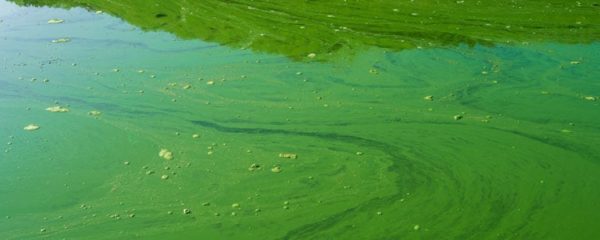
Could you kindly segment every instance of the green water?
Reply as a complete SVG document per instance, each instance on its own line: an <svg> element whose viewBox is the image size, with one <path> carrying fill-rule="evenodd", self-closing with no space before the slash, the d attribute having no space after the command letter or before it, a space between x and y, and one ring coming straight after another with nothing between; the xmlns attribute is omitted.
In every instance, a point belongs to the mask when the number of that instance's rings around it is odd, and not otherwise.
<svg viewBox="0 0 600 240"><path fill-rule="evenodd" d="M264 1L207 1L203 4L173 1L0 1L0 170L0 239L600 239L600 51L600 7L593 1L497 4L465 2L463 6L422 1L383 1L361 2L291 1L287 3ZM162 148L170 150L174 158L168 161L158 155ZM57 113L44 110L53 106L67 107L69 112ZM280 153L297 153L296 159L279 157ZM47 24L51 18L64 19L62 24ZM38 131L23 130L29 124L39 125ZM69 38L67 43L51 43L59 38ZM251 164L258 164L261 168L250 171Z"/></svg>

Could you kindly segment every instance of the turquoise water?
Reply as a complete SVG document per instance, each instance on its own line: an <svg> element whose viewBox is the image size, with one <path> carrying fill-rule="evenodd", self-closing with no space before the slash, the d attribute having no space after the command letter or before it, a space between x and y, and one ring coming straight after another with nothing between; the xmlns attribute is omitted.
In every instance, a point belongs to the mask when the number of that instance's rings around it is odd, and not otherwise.
<svg viewBox="0 0 600 240"><path fill-rule="evenodd" d="M600 235L600 178L600 123L599 43L521 42L489 46L460 44L455 46L414 48L397 51L369 45L348 55L315 61L195 39L182 39L166 31L146 31L110 14L75 8L71 9L22 7L0 0L0 138L4 139L0 160L0 228L2 239L483 239L597 239ZM56 106L67 108L69 112L49 112L46 108ZM163 148L172 153L173 159L158 156ZM64 19L62 24L47 24L51 18ZM29 124L40 126L36 131L23 130ZM51 41L67 37L65 44ZM290 152L298 157L279 157Z"/></svg>

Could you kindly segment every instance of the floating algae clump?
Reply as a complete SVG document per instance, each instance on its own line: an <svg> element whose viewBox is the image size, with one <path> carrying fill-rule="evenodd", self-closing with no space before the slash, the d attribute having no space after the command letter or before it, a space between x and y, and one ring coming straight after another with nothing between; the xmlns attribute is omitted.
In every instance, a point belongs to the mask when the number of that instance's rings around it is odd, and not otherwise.
<svg viewBox="0 0 600 240"><path fill-rule="evenodd" d="M34 124L30 124L26 126L25 125L24 130L31 131L37 130L41 127L39 126Z"/></svg>
<svg viewBox="0 0 600 240"><path fill-rule="evenodd" d="M253 163L248 169L249 171L253 171L258 170L260 169L260 165L255 163Z"/></svg>
<svg viewBox="0 0 600 240"><path fill-rule="evenodd" d="M64 107L58 106L52 106L54 107L49 107L44 110L46 110L50 112L58 112L60 113L69 112L69 109Z"/></svg>
<svg viewBox="0 0 600 240"><path fill-rule="evenodd" d="M48 22L46 23L51 24L59 24L64 22L64 20L62 19L55 18L48 20Z"/></svg>
<svg viewBox="0 0 600 240"><path fill-rule="evenodd" d="M68 38L61 38L53 40L52 39L52 43L66 43L72 41Z"/></svg>
<svg viewBox="0 0 600 240"><path fill-rule="evenodd" d="M174 158L172 152L166 149L161 149L159 153L159 156L165 159L166 160L172 160Z"/></svg>
<svg viewBox="0 0 600 240"><path fill-rule="evenodd" d="M279 156L281 158L296 159L297 159L297 154L293 153L280 153Z"/></svg>
<svg viewBox="0 0 600 240"><path fill-rule="evenodd" d="M88 111L88 115L93 116L100 116L102 113L99 111L93 110L89 112Z"/></svg>
<svg viewBox="0 0 600 240"><path fill-rule="evenodd" d="M274 173L280 173L282 170L280 166L275 166L270 170Z"/></svg>

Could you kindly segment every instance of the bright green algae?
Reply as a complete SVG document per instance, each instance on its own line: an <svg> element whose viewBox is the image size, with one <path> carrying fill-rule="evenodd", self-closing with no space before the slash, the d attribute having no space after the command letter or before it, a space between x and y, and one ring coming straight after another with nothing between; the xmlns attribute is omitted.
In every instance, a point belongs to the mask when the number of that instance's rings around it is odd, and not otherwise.
<svg viewBox="0 0 600 240"><path fill-rule="evenodd" d="M344 56L364 50L365 46L375 46L397 50L446 46L507 43L551 41L567 43L588 43L600 38L600 6L598 2L589 0L575 1L554 0L550 1L501 1L491 0L469 1L433 1L429 0L401 1L379 0L316 1L298 0L279 1L275 0L243 0L225 1L215 0L191 1L135 0L111 1L81 0L14 0L20 5L65 7L84 7L93 11L100 10L120 18L145 30L160 30L170 32L183 39L199 39L231 46L249 48L259 51L281 54L296 59L302 59L311 53L318 53L318 58L322 60Z"/></svg>
<svg viewBox="0 0 600 240"><path fill-rule="evenodd" d="M225 47L210 42L184 41L165 32L146 32L110 16L77 9L19 8L1 2L12 9L0 14L0 120L0 136L6 143L0 151L0 231L4 239L166 239L598 239L600 151L598 101L585 99L600 97L598 43L570 44L555 37L538 42L531 39L488 47L459 42L443 48L410 48L400 52L364 45L351 57L304 59L307 48L298 53L305 61L297 61L294 54L270 55L275 51L252 47L256 52ZM175 158L169 162L157 156L162 147L173 151ZM56 105L69 107L69 113L50 113L43 109ZM30 122L42 127L30 133L22 129ZM279 158L278 153L298 153L298 159ZM64 18L66 23L51 25L45 23L52 18ZM52 39L71 38L69 43L51 44ZM87 114L92 109L103 112L98 118ZM579 43L597 40L582 34ZM254 163L261 165L261 171L247 170ZM272 173L270 168L281 165L282 173ZM184 207L193 212L184 216Z"/></svg>

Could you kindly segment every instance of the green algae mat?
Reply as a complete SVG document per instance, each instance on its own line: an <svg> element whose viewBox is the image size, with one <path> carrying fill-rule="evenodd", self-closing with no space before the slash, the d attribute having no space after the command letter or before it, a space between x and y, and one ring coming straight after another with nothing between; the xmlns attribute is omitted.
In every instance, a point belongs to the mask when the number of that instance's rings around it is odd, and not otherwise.
<svg viewBox="0 0 600 240"><path fill-rule="evenodd" d="M0 168L0 239L600 239L600 44L600 2L592 1L357 1L243 1L167 1L17 0L0 2Z"/></svg>

